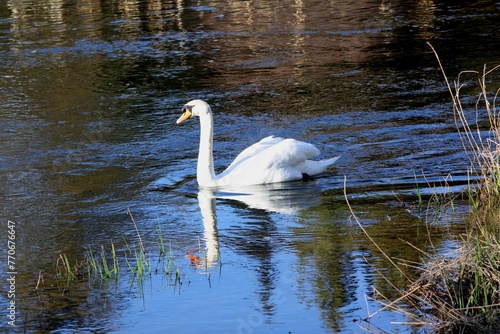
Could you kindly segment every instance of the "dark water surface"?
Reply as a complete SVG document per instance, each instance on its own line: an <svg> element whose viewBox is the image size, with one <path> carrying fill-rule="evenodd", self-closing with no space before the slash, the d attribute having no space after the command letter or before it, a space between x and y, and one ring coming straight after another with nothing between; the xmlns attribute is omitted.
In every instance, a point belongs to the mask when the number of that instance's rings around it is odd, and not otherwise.
<svg viewBox="0 0 500 334"><path fill-rule="evenodd" d="M452 247L468 207L455 204L455 212L437 212L417 208L419 192L428 200L435 191L459 190L467 181L469 164L456 131L448 93L435 58L426 42L433 43L450 78L462 71L500 64L499 2L487 1L294 1L45 1L4 1L0 3L0 107L1 248L5 258L1 265L0 329L16 332L225 333L303 333L362 332L365 327L406 333L417 329L391 323L406 320L400 315L383 311L369 323L361 320L381 308L372 299L372 286L394 298L378 270L403 287L404 281L354 223L343 195L344 175L352 207L378 245L391 256L416 261L422 255L404 241L428 251L428 232L433 234L433 245L444 252ZM313 142L324 156L342 155L329 174L311 181L245 189L236 192L199 193L195 177L199 130L197 120L175 125L183 104L196 97L209 101L215 113L215 168L224 168L243 148L271 134ZM83 261L85 251L115 244L119 252L139 243L128 209L132 212L142 239L154 260L158 253L159 228L174 257L183 285L154 270L140 290L122 257L120 282L89 285L83 276L64 291L57 284L56 269L58 256L65 253L72 262ZM15 268L8 267L8 221L15 222ZM474 75L462 92L472 110L477 94ZM204 266L195 266L185 255L197 252L203 255ZM14 299L16 308L15 328L9 325L9 304ZM13 269L15 273L15 299L7 296ZM500 83L499 75L492 75L489 84L494 91Z"/></svg>

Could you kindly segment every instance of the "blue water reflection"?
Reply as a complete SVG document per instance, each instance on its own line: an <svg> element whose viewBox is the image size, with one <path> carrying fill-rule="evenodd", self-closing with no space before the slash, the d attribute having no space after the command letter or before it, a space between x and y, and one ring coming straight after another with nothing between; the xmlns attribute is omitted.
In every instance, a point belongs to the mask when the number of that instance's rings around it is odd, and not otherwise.
<svg viewBox="0 0 500 334"><path fill-rule="evenodd" d="M498 22L499 4L493 1L463 4L452 1L212 1L72 1L1 1L0 6L0 176L2 183L0 218L17 222L16 254L19 267L17 279L18 331L37 332L154 332L176 331L197 332L347 332L360 330L363 319L379 305L369 300L374 286L394 297L376 270L403 286L404 282L354 224L344 198L344 175L353 209L380 245L396 257L417 261L421 255L399 238L425 250L429 247L426 221L436 213L419 210L417 192L429 200L435 191L457 191L467 184L469 163L457 134L446 87L428 43L433 43L450 78L465 70L496 66L499 58ZM194 98L204 98L214 107L216 168L224 169L243 148L271 134L313 142L325 156L342 155L330 173L315 180L248 189L224 190L208 195L199 192L194 179L200 129L195 121L178 128L174 123L183 104ZM164 275L152 274L144 295L129 280L126 261L122 258L124 280L117 284L90 285L83 277L64 293L56 286L54 268L61 253L81 262L86 249L114 245L120 253L139 240L127 211L131 211L152 257L157 256L158 228L171 246L184 281L177 287ZM457 203L457 212L441 215L432 230L436 247L451 248L463 214L468 210ZM462 90L467 108L475 120L476 77L470 76ZM400 315L383 313L377 325L385 331L411 332L408 327L389 324ZM494 91L500 82L494 75L488 82ZM6 305L6 295L0 294L0 306ZM43 273L45 284L34 289ZM10 330L6 322L0 321L1 330ZM5 278L6 268L0 265L0 276Z"/></svg>

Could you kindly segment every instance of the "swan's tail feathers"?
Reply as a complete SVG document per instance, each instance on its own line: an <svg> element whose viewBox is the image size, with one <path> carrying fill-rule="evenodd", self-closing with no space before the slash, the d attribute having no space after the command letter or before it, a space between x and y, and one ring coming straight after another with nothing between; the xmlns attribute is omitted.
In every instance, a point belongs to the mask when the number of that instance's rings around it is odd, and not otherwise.
<svg viewBox="0 0 500 334"><path fill-rule="evenodd" d="M340 156L332 158L318 161L307 160L300 166L300 170L302 174L307 174L308 176L312 176L324 173L324 172L340 158Z"/></svg>
<svg viewBox="0 0 500 334"><path fill-rule="evenodd" d="M341 156L338 156L336 157L324 160L321 160L321 161L326 168L327 168L335 163L340 157Z"/></svg>

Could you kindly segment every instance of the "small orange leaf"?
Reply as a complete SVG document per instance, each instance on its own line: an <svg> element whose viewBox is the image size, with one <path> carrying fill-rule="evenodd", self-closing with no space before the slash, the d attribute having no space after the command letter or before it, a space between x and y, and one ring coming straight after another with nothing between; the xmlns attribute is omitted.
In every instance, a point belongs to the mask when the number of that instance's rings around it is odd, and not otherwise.
<svg viewBox="0 0 500 334"><path fill-rule="evenodd" d="M199 264L200 260L199 256L196 256L191 253L188 253L186 256L190 261L193 266L197 267Z"/></svg>

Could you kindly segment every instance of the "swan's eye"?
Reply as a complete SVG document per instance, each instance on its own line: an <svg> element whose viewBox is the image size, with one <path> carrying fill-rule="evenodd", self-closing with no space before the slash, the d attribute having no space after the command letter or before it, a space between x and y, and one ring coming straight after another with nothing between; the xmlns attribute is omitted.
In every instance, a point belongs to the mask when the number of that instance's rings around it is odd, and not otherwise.
<svg viewBox="0 0 500 334"><path fill-rule="evenodd" d="M180 118L178 119L176 123L178 124L191 117L192 115L192 111L191 111L193 107L185 105L182 110L182 114Z"/></svg>

